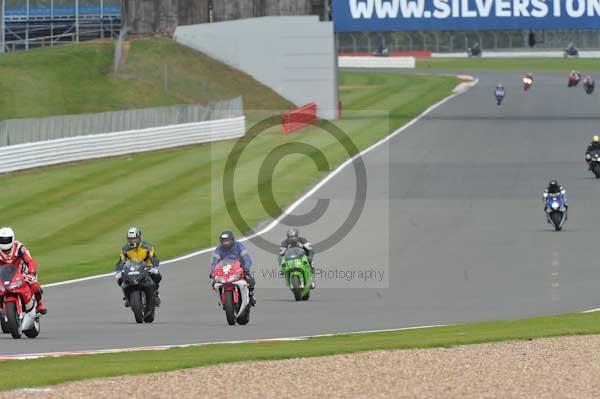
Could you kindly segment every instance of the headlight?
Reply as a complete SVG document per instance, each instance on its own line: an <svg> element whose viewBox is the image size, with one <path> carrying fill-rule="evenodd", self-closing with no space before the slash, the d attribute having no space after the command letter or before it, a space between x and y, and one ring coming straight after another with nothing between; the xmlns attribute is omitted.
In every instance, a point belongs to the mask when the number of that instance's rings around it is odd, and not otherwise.
<svg viewBox="0 0 600 399"><path fill-rule="evenodd" d="M559 203L557 202L553 202L551 206L553 210L554 209L555 210L559 208Z"/></svg>
<svg viewBox="0 0 600 399"><path fill-rule="evenodd" d="M11 284L9 284L7 288L9 289L13 289L20 288L22 285L22 280L20 279Z"/></svg>

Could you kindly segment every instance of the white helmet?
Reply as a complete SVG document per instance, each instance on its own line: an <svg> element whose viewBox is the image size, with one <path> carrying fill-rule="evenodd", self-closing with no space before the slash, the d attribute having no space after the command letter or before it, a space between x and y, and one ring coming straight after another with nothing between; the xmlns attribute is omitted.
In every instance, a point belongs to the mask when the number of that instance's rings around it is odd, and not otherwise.
<svg viewBox="0 0 600 399"><path fill-rule="evenodd" d="M7 251L11 249L13 245L15 237L15 235L13 229L9 227L4 227L0 228L0 250Z"/></svg>

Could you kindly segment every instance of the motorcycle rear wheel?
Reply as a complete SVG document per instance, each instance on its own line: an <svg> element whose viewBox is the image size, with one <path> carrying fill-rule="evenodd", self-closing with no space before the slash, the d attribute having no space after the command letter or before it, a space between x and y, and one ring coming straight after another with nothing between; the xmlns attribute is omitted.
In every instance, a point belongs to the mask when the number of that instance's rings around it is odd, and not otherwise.
<svg viewBox="0 0 600 399"><path fill-rule="evenodd" d="M144 319L142 303L142 297L141 299L142 292L139 290L135 290L130 293L129 303L132 310L134 314L135 319L137 323L143 323Z"/></svg>
<svg viewBox="0 0 600 399"><path fill-rule="evenodd" d="M29 338L35 338L39 335L40 329L40 324L39 319L36 319L34 327L28 330L22 332Z"/></svg>
<svg viewBox="0 0 600 399"><path fill-rule="evenodd" d="M2 332L2 333L7 334L10 332L8 328L8 326L1 312L0 314L0 324Z"/></svg>
<svg viewBox="0 0 600 399"><path fill-rule="evenodd" d="M7 314L7 320L8 318L7 324L9 331L14 339L21 339L20 325L20 321L17 313L16 304L13 302L9 302L6 304Z"/></svg>

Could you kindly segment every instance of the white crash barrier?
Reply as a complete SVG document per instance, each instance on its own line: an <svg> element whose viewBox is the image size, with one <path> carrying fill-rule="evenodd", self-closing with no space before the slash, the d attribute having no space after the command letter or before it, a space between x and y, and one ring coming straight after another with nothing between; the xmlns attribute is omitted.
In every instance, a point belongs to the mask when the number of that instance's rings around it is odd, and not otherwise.
<svg viewBox="0 0 600 399"><path fill-rule="evenodd" d="M504 52L498 51L485 51L485 48L482 53L482 58L564 58L564 51L508 51ZM431 58L468 58L467 51L454 53L432 53ZM600 51L579 51L579 58L600 58Z"/></svg>
<svg viewBox="0 0 600 399"><path fill-rule="evenodd" d="M415 57L383 57L353 56L338 56L338 66L342 68L405 68L410 69L416 67L416 61Z"/></svg>
<svg viewBox="0 0 600 399"><path fill-rule="evenodd" d="M0 173L15 171L63 163L136 153L238 138L244 136L246 128L245 116L235 118L198 122L137 130L71 137L47 141L29 143L0 147Z"/></svg>

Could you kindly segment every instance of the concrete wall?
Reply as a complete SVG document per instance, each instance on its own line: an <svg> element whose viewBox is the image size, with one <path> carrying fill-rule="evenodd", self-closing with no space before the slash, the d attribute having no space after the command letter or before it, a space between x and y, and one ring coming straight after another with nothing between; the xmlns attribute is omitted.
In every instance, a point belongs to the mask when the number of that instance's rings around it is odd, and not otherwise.
<svg viewBox="0 0 600 399"><path fill-rule="evenodd" d="M319 117L325 119L336 119L338 102L337 87L337 59L335 51L333 26L332 22L320 22L318 16L297 16L295 17L264 17L225 22L177 27L174 38L180 43L195 49L249 74L295 104L302 105L313 101L317 103Z"/></svg>

